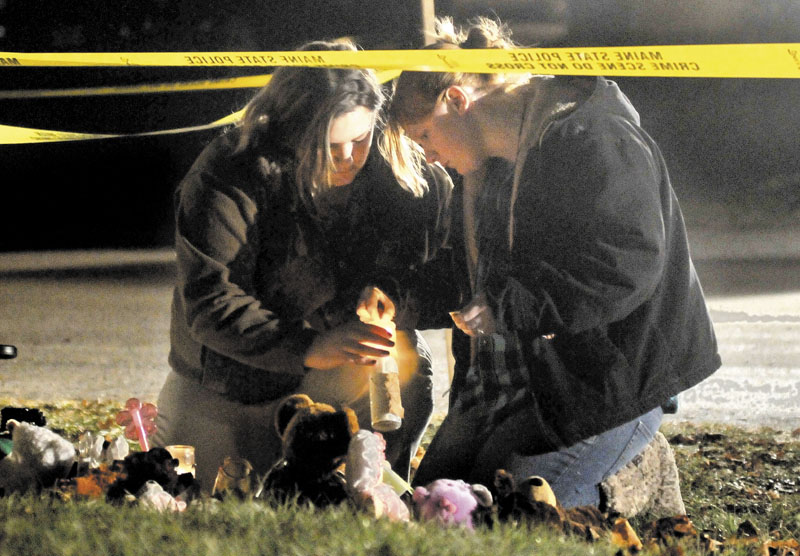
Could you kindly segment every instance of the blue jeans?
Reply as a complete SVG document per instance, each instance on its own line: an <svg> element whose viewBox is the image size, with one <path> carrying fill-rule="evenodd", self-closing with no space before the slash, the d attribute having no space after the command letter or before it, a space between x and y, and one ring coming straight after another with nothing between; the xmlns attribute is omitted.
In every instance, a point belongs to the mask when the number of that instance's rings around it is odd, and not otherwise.
<svg viewBox="0 0 800 556"><path fill-rule="evenodd" d="M598 505L600 501L599 484L622 468L644 449L658 431L663 415L662 408L656 408L648 413L620 426L557 451L533 456L522 456L513 452L506 464L506 470L518 478L538 475L547 480L560 503L566 508L584 505Z"/></svg>
<svg viewBox="0 0 800 556"><path fill-rule="evenodd" d="M582 505L598 505L600 501L599 484L622 468L644 449L658 431L663 415L663 409L657 408L627 423L559 450L530 456L519 454L516 450L530 433L530 418L525 412L514 413L486 438L479 440L482 409L478 404L464 412L451 411L441 425L421 462L413 481L414 485L425 485L439 478L461 479L469 483L478 483L491 488L496 469L505 469L519 479L535 475L545 478L551 486L558 500L567 508Z"/></svg>

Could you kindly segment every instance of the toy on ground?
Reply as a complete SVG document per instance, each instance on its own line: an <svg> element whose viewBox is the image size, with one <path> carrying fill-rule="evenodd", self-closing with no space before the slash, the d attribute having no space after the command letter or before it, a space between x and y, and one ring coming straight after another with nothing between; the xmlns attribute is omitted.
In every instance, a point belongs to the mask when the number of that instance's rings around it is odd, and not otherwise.
<svg viewBox="0 0 800 556"><path fill-rule="evenodd" d="M156 406L150 403L143 404L136 398L131 398L126 401L125 407L126 409L119 412L116 417L116 422L120 425L125 426L125 437L134 440L138 440L142 451L145 452L149 451L149 447L148 436L155 433L157 429L154 420L157 415L157 410Z"/></svg>
<svg viewBox="0 0 800 556"><path fill-rule="evenodd" d="M223 499L232 494L240 499L244 499L251 495L254 480L253 466L247 459L238 457L226 456L218 470L212 490L212 496L219 499Z"/></svg>
<svg viewBox="0 0 800 556"><path fill-rule="evenodd" d="M140 505L160 511L171 511L176 512L185 510L187 506L186 502L180 499L177 499L169 493L158 483L152 480L148 480L139 492L137 500Z"/></svg>
<svg viewBox="0 0 800 556"><path fill-rule="evenodd" d="M552 490L541 477L529 477L521 481L517 482L513 476L503 469L498 469L495 474L494 486L496 494L497 518L500 522L524 523L542 523L562 528L565 518L563 510L558 503Z"/></svg>
<svg viewBox="0 0 800 556"><path fill-rule="evenodd" d="M33 424L40 427L46 427L46 419L41 411L35 408L19 407L4 407L0 412L0 459L6 457L12 451L12 433L7 427L7 423L12 420L19 422L25 422Z"/></svg>
<svg viewBox="0 0 800 556"><path fill-rule="evenodd" d="M78 474L81 474L90 469L95 469L104 463L110 466L115 461L122 461L130 452L130 448L127 441L121 436L117 436L112 440L108 440L102 435L86 431L80 435L77 445L78 459Z"/></svg>
<svg viewBox="0 0 800 556"><path fill-rule="evenodd" d="M5 424L12 436L12 452L0 462L0 491L5 493L35 490L51 486L59 479L68 475L74 463L76 452L72 443L49 429L25 422L19 422L12 419Z"/></svg>
<svg viewBox="0 0 800 556"><path fill-rule="evenodd" d="M505 522L523 523L528 525L545 524L561 531L581 537L588 541L595 541L605 536L616 546L635 552L642 549L641 541L627 520L617 515L609 515L590 505L564 509L557 500L548 482L542 477L532 476L517 482L512 475L504 470L500 469L496 471L494 484L497 494L497 520Z"/></svg>
<svg viewBox="0 0 800 556"><path fill-rule="evenodd" d="M180 496L185 502L196 496L199 490L199 485L194 479L191 473L177 474L178 461L165 448L155 447L146 452L133 452L127 456L120 462L115 462L115 467L119 467L119 477L108 489L106 497L109 502L121 502L126 500L131 496L138 496L149 481L155 482L173 497Z"/></svg>
<svg viewBox="0 0 800 556"><path fill-rule="evenodd" d="M391 485L384 482L384 475L391 473L391 468L387 468L385 457L386 442L380 432L373 432L361 429L357 432L350 442L345 466L345 477L350 498L357 507L364 509L378 518L385 517L392 521L410 521L410 512L408 506L404 503L399 494ZM396 479L402 480L398 475Z"/></svg>
<svg viewBox="0 0 800 556"><path fill-rule="evenodd" d="M492 496L490 492L485 486L478 484L468 484L462 480L446 479L438 479L425 486L419 486L414 489L413 498L419 518L423 520L434 520L446 526L462 526L470 530L474 529L473 513L479 508L489 508L492 504Z"/></svg>
<svg viewBox="0 0 800 556"><path fill-rule="evenodd" d="M308 395L294 394L283 399L276 409L274 427L282 442L282 456L270 470L264 480L264 491L279 500L285 500L296 496L299 502L308 502L320 506L341 503L348 498L344 477L338 469L345 460L350 441L359 429L355 413L349 407L338 410L327 404L314 402Z"/></svg>

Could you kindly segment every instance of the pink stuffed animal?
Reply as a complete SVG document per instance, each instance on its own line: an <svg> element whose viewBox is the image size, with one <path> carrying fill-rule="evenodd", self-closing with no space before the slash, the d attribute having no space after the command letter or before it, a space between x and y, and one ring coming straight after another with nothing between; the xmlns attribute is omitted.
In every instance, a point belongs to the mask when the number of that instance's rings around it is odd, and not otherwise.
<svg viewBox="0 0 800 556"><path fill-rule="evenodd" d="M492 503L492 495L485 486L478 484L470 485L461 480L445 479L438 479L424 487L420 486L416 487L413 494L413 498L420 520L435 520L446 526L463 526L471 530L473 529L473 513L479 505L483 507L489 507Z"/></svg>
<svg viewBox="0 0 800 556"><path fill-rule="evenodd" d="M377 517L386 517L393 521L410 521L410 511L397 492L389 485L383 482L383 475L385 471L385 441L381 433L368 431L362 429L351 439L348 450L345 468L345 475L348 494L356 506L368 510Z"/></svg>

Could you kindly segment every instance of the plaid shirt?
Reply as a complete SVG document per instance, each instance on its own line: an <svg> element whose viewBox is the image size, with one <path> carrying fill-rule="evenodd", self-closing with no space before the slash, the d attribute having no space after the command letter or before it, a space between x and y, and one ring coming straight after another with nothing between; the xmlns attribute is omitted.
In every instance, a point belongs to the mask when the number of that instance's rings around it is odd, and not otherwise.
<svg viewBox="0 0 800 556"><path fill-rule="evenodd" d="M516 333L512 332L503 335L495 333L472 338L471 345L473 354L472 363L466 373L464 383L452 408L455 411L462 413L479 404L484 408L481 418L483 422L480 428L482 433L488 432L506 418L522 407L529 404L532 395L530 372L524 360L520 341Z"/></svg>

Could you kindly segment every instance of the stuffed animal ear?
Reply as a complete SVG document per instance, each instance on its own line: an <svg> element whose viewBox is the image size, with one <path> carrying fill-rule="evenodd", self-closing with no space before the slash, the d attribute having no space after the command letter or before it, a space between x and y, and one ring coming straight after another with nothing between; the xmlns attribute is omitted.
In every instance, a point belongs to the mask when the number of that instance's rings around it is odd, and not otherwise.
<svg viewBox="0 0 800 556"><path fill-rule="evenodd" d="M341 410L347 417L348 427L352 437L360 430L360 427L357 416L354 410L347 406L343 406Z"/></svg>
<svg viewBox="0 0 800 556"><path fill-rule="evenodd" d="M275 430L279 437L283 438L286 430L293 417L302 409L307 409L313 405L313 401L308 395L302 394L294 394L285 398L279 403L274 415L274 424Z"/></svg>
<svg viewBox="0 0 800 556"><path fill-rule="evenodd" d="M6 429L9 433L13 433L14 428L20 424L17 420L13 419L9 419L6 423Z"/></svg>
<svg viewBox="0 0 800 556"><path fill-rule="evenodd" d="M412 498L415 503L419 504L423 502L429 498L430 494L427 488L421 486L417 486L413 492Z"/></svg>
<svg viewBox="0 0 800 556"><path fill-rule="evenodd" d="M531 502L542 502L557 508L557 500L548 482L543 478L539 476L530 476L520 485L520 489Z"/></svg>
<svg viewBox="0 0 800 556"><path fill-rule="evenodd" d="M492 505L493 499L492 495L488 488L481 484L470 484L470 489L478 504L484 507L489 507Z"/></svg>

